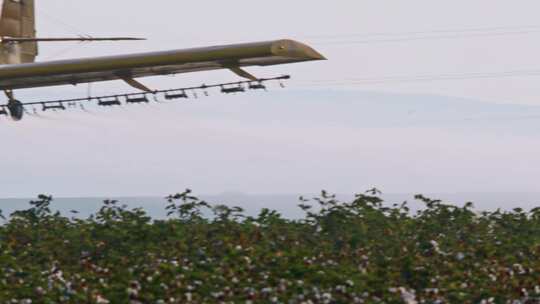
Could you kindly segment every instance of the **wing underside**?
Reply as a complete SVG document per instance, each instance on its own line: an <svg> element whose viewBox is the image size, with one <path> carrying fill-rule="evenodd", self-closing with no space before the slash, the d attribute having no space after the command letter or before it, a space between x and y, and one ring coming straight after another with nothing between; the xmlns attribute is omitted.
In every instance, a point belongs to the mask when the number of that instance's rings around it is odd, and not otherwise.
<svg viewBox="0 0 540 304"><path fill-rule="evenodd" d="M264 66L325 59L322 55L306 45L292 40L273 41L210 47L127 55L67 60L0 66L0 90L8 90L59 85L87 83L120 79L132 79L142 77L223 69L236 69L249 66Z"/></svg>

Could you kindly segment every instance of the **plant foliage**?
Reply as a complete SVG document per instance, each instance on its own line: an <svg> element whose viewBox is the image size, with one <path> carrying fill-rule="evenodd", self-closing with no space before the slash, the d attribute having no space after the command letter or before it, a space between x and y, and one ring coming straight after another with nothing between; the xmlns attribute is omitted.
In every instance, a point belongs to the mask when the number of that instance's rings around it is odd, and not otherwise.
<svg viewBox="0 0 540 304"><path fill-rule="evenodd" d="M166 198L167 220L153 220L141 209L130 209L116 201L105 201L98 212L84 220L51 212L52 197L43 195L31 203L29 209L11 214L0 228L0 303L311 303L539 303L540 289L540 209L486 212L480 213L474 211L471 203L458 207L417 195L426 207L412 214L406 202L387 207L381 199L378 190L374 189L345 203L325 191L315 199L301 199L299 206L305 213L305 218L297 220L284 219L277 211L263 209L258 216L246 216L240 207L214 206L193 196L190 190Z"/></svg>

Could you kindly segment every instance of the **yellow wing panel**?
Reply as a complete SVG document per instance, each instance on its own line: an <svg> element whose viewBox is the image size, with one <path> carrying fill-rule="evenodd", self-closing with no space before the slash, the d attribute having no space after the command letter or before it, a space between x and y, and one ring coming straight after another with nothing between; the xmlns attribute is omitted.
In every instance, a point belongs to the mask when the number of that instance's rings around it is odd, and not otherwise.
<svg viewBox="0 0 540 304"><path fill-rule="evenodd" d="M315 60L325 60L323 56L307 45L291 40L273 41L208 47L137 54L78 59L0 66L0 90L6 90L83 83L120 79L193 72L236 67L276 65Z"/></svg>

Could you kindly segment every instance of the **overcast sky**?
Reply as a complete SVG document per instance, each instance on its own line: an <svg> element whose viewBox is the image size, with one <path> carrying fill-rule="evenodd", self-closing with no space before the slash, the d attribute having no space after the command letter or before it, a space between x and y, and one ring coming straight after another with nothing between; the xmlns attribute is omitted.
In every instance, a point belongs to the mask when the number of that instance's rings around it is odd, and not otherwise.
<svg viewBox="0 0 540 304"><path fill-rule="evenodd" d="M137 195L164 195L189 187L206 194L234 191L253 193L311 193L323 189L343 193L357 192L375 186L386 192L535 192L540 174L540 88L539 84L540 24L537 16L539 1L476 0L434 1L430 0L316 1L187 1L157 0L153 1L103 0L85 1L37 0L39 37L90 34L96 36L139 36L149 38L143 42L42 45L40 60L106 55L284 38L293 38L309 44L328 57L329 61L249 69L259 77L290 74L295 78L285 90L273 86L269 93L252 93L236 96L213 95L195 102L129 107L111 110L91 109L91 113L77 111L47 114L15 123L0 118L0 197L26 197L45 192L61 196ZM152 78L140 80L155 89L234 80L238 78L226 70L168 77ZM85 96L88 87L58 87L15 92L21 100ZM351 84L351 80L396 77L409 79L427 75L499 75L509 73L509 77ZM133 91L121 82L92 85L92 92L103 94ZM531 70L530 76L513 72Z"/></svg>

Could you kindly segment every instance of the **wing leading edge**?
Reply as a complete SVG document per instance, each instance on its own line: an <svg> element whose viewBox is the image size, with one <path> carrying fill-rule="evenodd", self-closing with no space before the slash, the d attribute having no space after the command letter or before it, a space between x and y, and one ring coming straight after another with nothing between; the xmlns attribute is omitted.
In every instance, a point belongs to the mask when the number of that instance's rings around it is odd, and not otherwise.
<svg viewBox="0 0 540 304"><path fill-rule="evenodd" d="M307 45L291 40L278 40L273 41L198 48L114 56L76 59L0 66L0 90L8 90L60 85L85 83L121 79L131 79L141 77L193 72L220 69L229 69L233 70L248 66L265 66L317 60L325 60L325 57Z"/></svg>

